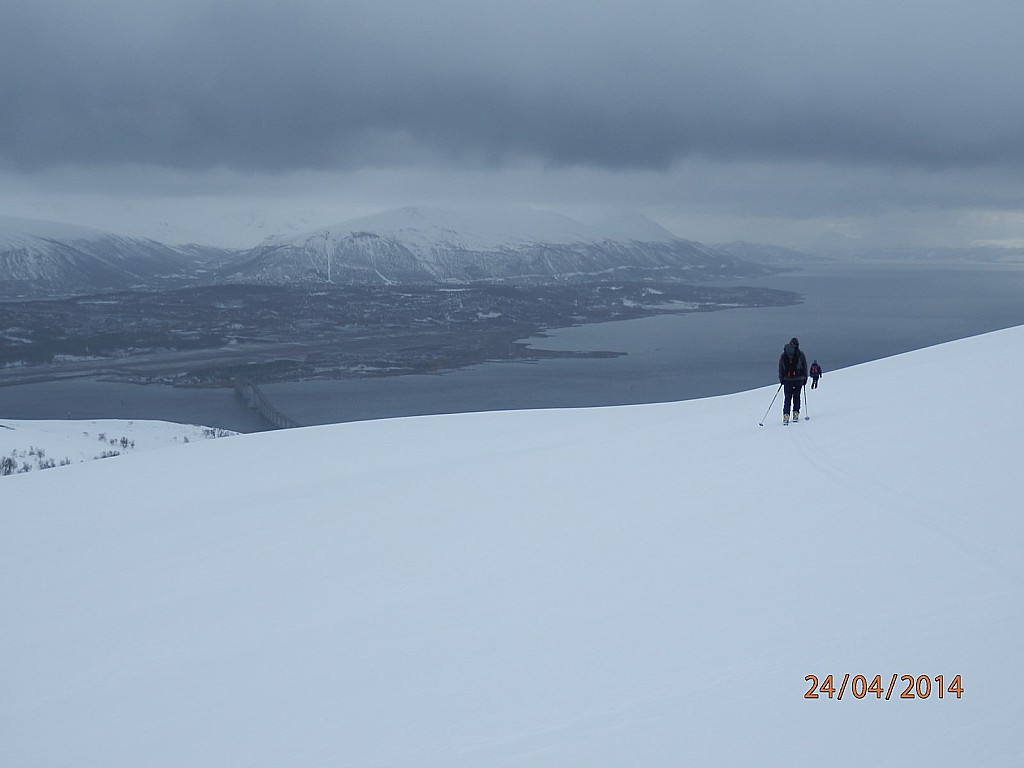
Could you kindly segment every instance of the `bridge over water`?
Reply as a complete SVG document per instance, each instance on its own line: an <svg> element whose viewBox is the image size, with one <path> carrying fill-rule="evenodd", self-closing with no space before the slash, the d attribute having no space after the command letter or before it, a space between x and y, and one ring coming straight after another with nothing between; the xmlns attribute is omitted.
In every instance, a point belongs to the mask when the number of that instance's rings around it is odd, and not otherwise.
<svg viewBox="0 0 1024 768"><path fill-rule="evenodd" d="M303 426L277 409L261 389L251 380L236 378L233 383L237 395L247 402L250 407L254 409L268 422L277 428L286 429Z"/></svg>

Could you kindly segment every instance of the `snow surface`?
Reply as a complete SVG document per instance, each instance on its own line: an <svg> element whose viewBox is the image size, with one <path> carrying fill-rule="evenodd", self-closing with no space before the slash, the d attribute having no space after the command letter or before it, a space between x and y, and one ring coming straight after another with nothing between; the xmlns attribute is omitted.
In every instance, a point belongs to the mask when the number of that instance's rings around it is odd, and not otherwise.
<svg viewBox="0 0 1024 768"><path fill-rule="evenodd" d="M1024 326L828 373L804 409L812 420L783 428L778 400L764 428L757 426L777 387L696 401L625 407L431 416L260 433L0 479L0 765L32 766L446 766L1015 766L1024 765L1024 560L1019 477ZM882 699L807 700L805 675L867 675L962 676L964 696L920 700Z"/></svg>
<svg viewBox="0 0 1024 768"><path fill-rule="evenodd" d="M579 243L600 243L606 241L672 242L680 239L663 228L638 214L618 213L597 224L587 224L556 213L528 208L482 208L457 211L426 207L408 207L383 212L347 221L309 233L288 238L284 241L301 246L318 237L342 237L353 233L368 232L399 241L419 256L428 254L432 248L443 246L461 249L487 251L536 243L562 244ZM278 237L270 240L281 242Z"/></svg>
<svg viewBox="0 0 1024 768"><path fill-rule="evenodd" d="M60 465L110 457L110 453L115 451L119 454L164 447L217 437L231 436L235 433L220 429L150 420L133 421L119 420L48 421L44 420L24 421L0 419L0 458L15 456L19 468L27 463L33 471L40 468L40 463L50 461Z"/></svg>

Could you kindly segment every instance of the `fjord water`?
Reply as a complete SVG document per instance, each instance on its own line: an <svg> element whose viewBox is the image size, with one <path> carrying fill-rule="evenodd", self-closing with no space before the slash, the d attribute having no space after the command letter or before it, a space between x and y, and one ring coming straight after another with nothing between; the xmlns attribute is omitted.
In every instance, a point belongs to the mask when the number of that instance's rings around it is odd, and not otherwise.
<svg viewBox="0 0 1024 768"><path fill-rule="evenodd" d="M278 409L303 425L447 412L610 405L691 399L735 392L774 383L777 359L785 342L797 335L809 359L817 359L826 372L818 396L827 397L828 371L951 340L1024 323L1024 266L847 265L815 266L742 284L796 290L805 300L792 306L671 315L553 330L528 342L533 348L572 351L612 351L626 354L613 358L545 359L534 362L490 362L440 374L274 384L263 387ZM15 419L115 418L156 419L200 424L252 432L266 427L230 390L180 389L78 380L0 388L0 417ZM998 372L949 372L975 382Z"/></svg>
<svg viewBox="0 0 1024 768"><path fill-rule="evenodd" d="M201 425L243 432L254 432L268 429L268 425L236 395L233 389L204 389L105 382L93 379L71 379L0 387L0 419L21 420L78 420L99 419L156 420Z"/></svg>
<svg viewBox="0 0 1024 768"><path fill-rule="evenodd" d="M546 337L528 340L531 347L551 350L624 352L619 358L546 359L530 363L489 363L447 373L337 382L313 382L269 385L264 388L277 407L301 423L312 424L444 412L611 405L691 399L741 391L776 382L777 359L786 341L797 335L809 359L817 359L825 371L821 394L827 393L828 371L956 339L1024 323L1024 267L966 267L830 265L743 283L793 290L803 295L803 303L787 307L744 309L662 316L552 330Z"/></svg>

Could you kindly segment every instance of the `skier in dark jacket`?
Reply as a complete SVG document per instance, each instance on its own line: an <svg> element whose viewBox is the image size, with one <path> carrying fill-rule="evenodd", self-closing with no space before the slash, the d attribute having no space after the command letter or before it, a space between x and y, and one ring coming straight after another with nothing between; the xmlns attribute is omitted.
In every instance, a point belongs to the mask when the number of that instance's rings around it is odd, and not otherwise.
<svg viewBox="0 0 1024 768"><path fill-rule="evenodd" d="M817 388L818 384L818 379L823 375L821 367L816 360L814 360L809 370L809 374L812 381L811 389Z"/></svg>
<svg viewBox="0 0 1024 768"><path fill-rule="evenodd" d="M794 422L799 422L800 400L801 390L806 383L808 372L805 354L799 349L799 340L794 337L785 346L779 361L779 381L785 390L785 395L783 417L784 424L789 424L791 410Z"/></svg>

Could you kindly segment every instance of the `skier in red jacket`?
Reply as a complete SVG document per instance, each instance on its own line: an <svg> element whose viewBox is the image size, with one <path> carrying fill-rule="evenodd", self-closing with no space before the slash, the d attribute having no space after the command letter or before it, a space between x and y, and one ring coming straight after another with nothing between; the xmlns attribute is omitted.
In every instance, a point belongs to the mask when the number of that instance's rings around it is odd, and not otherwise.
<svg viewBox="0 0 1024 768"><path fill-rule="evenodd" d="M818 384L818 379L823 375L822 370L817 361L814 360L809 370L809 374L812 381L811 385L811 389L817 388Z"/></svg>

